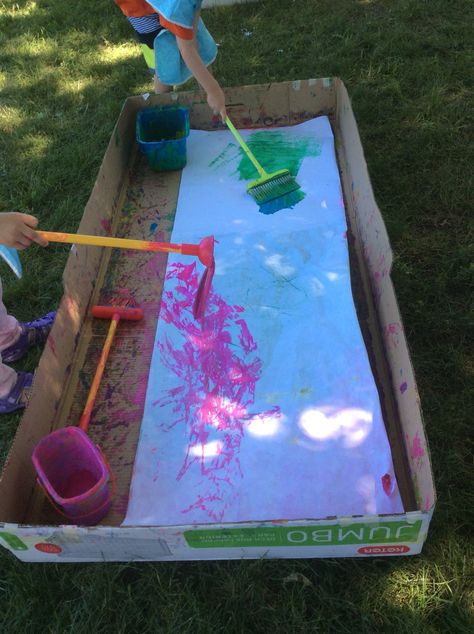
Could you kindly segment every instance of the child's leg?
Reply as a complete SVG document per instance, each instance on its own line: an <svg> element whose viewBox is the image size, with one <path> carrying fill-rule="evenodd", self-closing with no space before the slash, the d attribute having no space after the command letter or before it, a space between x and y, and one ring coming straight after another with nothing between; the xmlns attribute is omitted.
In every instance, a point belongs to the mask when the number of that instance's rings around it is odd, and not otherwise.
<svg viewBox="0 0 474 634"><path fill-rule="evenodd" d="M19 339L21 332L21 328L19 322L12 316L8 314L2 300L3 292L0 278L0 398L4 397L10 393L17 380L17 373L13 369L1 362L1 351L7 348Z"/></svg>
<svg viewBox="0 0 474 634"><path fill-rule="evenodd" d="M162 94L171 90L172 86L164 84L160 81L155 73L153 77L154 89L155 94Z"/></svg>
<svg viewBox="0 0 474 634"><path fill-rule="evenodd" d="M1 362L1 354L0 357L0 399L1 399L10 394L11 391L16 382L17 378L17 372L8 366Z"/></svg>
<svg viewBox="0 0 474 634"><path fill-rule="evenodd" d="M6 308L3 303L3 293L2 284L0 278L0 352L17 341L21 333L21 328L18 320L14 317L8 314Z"/></svg>
<svg viewBox="0 0 474 634"><path fill-rule="evenodd" d="M163 28L160 23L158 12L139 17L128 17L129 21L135 30L140 46L143 55L149 71L153 76L154 90L156 94L161 94L170 91L172 86L164 84L157 78L155 67L155 59L153 47L154 40Z"/></svg>
<svg viewBox="0 0 474 634"><path fill-rule="evenodd" d="M15 361L23 357L33 345L44 344L54 322L55 312L51 312L33 321L21 323L15 318L8 314L3 302L3 292L0 278L0 413L8 413L24 407L26 398L33 382L33 374L14 370L3 362L10 362Z"/></svg>

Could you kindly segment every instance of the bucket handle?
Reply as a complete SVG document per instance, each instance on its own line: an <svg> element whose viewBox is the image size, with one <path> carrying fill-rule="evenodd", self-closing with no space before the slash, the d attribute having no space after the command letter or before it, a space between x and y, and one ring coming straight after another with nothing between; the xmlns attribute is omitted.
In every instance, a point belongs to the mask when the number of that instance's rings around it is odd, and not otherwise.
<svg viewBox="0 0 474 634"><path fill-rule="evenodd" d="M54 509L57 513L71 521L71 517L66 514L53 499L45 487L44 487L39 478L35 480ZM110 498L114 498L116 491L116 479L108 461L101 449L96 445L97 450L98 450L110 476L111 482L111 493ZM73 519L82 520L98 512L108 504L109 500L106 500L100 507L86 514L78 516Z"/></svg>

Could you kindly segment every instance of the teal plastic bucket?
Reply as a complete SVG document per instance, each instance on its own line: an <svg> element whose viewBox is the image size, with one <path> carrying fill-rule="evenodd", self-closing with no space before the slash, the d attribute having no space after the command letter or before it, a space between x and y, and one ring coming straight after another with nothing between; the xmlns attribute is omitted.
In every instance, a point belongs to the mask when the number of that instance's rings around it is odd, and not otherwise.
<svg viewBox="0 0 474 634"><path fill-rule="evenodd" d="M160 171L181 170L186 164L186 141L189 134L189 112L187 108L182 106L163 106L146 109L138 112L136 122L136 138L142 152L147 158L149 165L153 170Z"/></svg>

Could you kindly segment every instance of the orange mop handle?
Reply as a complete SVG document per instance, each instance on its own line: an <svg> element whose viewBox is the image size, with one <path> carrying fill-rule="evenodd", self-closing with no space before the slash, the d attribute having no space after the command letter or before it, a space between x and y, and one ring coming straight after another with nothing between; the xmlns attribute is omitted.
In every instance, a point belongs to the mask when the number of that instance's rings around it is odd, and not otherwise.
<svg viewBox="0 0 474 634"><path fill-rule="evenodd" d="M85 432L87 432L91 416L92 409L94 405L97 394L111 346L120 319L120 315L117 311L112 317L108 332L101 354L99 361L90 389L84 410L79 423L79 427Z"/></svg>
<svg viewBox="0 0 474 634"><path fill-rule="evenodd" d="M142 250L147 251L156 251L181 253L185 255L189 255L200 256L200 245L188 244L178 244L148 241L102 236L74 234L60 232L38 231L36 232L47 240L52 242L56 242L118 248Z"/></svg>

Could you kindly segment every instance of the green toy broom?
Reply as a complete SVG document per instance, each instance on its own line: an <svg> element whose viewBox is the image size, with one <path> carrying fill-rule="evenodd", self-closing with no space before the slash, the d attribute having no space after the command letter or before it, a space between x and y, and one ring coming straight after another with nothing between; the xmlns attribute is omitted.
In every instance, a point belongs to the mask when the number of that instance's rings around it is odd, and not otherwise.
<svg viewBox="0 0 474 634"><path fill-rule="evenodd" d="M237 140L247 156L251 161L260 175L260 177L248 184L247 191L255 200L260 205L268 202L299 189L299 185L291 174L287 169L281 170L271 173L267 173L257 160L241 136L228 117L224 121Z"/></svg>

